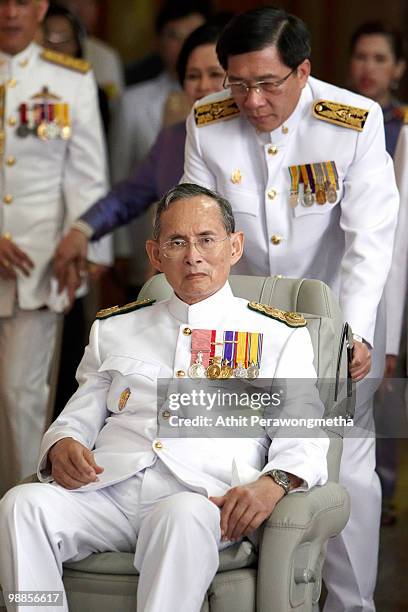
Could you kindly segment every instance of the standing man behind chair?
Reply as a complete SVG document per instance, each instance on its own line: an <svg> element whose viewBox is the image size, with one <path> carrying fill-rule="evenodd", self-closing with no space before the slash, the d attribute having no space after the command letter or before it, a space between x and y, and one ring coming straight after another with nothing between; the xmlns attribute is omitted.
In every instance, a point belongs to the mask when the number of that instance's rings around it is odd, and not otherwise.
<svg viewBox="0 0 408 612"><path fill-rule="evenodd" d="M374 338L378 308L391 260L398 204L392 161L386 152L381 108L373 101L310 77L310 39L305 23L283 10L265 6L238 16L229 23L216 45L220 62L227 72L226 92L212 95L197 103L188 120L184 180L215 189L231 201L239 229L246 231L246 249L236 272L250 274L281 274L297 277L317 278L326 282L337 292L344 315L356 334L351 372L355 382L363 379L371 369L370 347L375 346L372 376L381 377L384 352L379 328ZM380 510L380 488L375 469L375 443L372 433L372 391L368 384L357 390L356 424L362 431L361 438L345 438L340 478L352 496L351 519L341 535L329 544L324 574L329 593L325 609L331 612L374 611L373 595L376 577Z"/></svg>
<svg viewBox="0 0 408 612"><path fill-rule="evenodd" d="M48 6L47 0L0 0L0 142L1 146L0 257L0 494L35 469L41 438L46 425L48 388L47 377L55 339L57 316L63 305L51 280L51 262L54 250L65 227L106 191L105 156L94 79L86 62L43 49L33 42L36 31L44 16Z"/></svg>

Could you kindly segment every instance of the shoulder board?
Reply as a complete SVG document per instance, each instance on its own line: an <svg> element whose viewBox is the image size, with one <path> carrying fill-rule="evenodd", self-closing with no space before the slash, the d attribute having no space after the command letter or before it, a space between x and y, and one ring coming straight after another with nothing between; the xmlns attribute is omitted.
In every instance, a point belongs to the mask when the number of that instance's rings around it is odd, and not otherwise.
<svg viewBox="0 0 408 612"><path fill-rule="evenodd" d="M403 107L399 107L401 114L402 121L404 124L408 124L408 106L401 106Z"/></svg>
<svg viewBox="0 0 408 612"><path fill-rule="evenodd" d="M312 111L314 117L321 120L337 125L359 131L363 131L364 126L368 116L369 112L368 110L359 108L336 102L333 102L325 100L320 100L313 102Z"/></svg>
<svg viewBox="0 0 408 612"><path fill-rule="evenodd" d="M88 72L91 68L91 64L87 61L83 59L77 58L61 53L49 49L45 49L41 54L41 58L48 62L53 63L58 65L84 74Z"/></svg>
<svg viewBox="0 0 408 612"><path fill-rule="evenodd" d="M194 116L197 127L201 127L215 122L232 118L240 114L240 110L232 98L228 98L219 102L215 102L202 104L194 108Z"/></svg>
<svg viewBox="0 0 408 612"><path fill-rule="evenodd" d="M305 319L300 313L292 312L285 311L271 306L252 301L248 303L248 307L252 310L259 312L267 316L283 323L290 327L294 328L299 327L303 327L307 325L307 321Z"/></svg>
<svg viewBox="0 0 408 612"><path fill-rule="evenodd" d="M145 299L132 302L120 307L119 306L115 306L98 311L96 315L96 319L105 319L114 316L131 312L135 310L149 306L153 304L157 300L151 299Z"/></svg>

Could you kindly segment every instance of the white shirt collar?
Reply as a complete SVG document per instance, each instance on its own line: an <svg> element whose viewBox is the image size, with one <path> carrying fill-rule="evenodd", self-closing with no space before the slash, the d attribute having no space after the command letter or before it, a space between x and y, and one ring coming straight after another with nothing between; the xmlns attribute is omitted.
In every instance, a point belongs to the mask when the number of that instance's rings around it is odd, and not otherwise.
<svg viewBox="0 0 408 612"><path fill-rule="evenodd" d="M193 305L189 305L182 301L174 292L168 303L168 308L171 315L176 319L183 323L187 323L192 326L197 325L205 325L213 328L220 315L225 316L226 309L230 308L227 304L235 299L227 281L222 288L209 297Z"/></svg>
<svg viewBox="0 0 408 612"><path fill-rule="evenodd" d="M28 67L30 62L34 55L39 53L42 48L38 45L32 41L24 50L17 54L12 56L0 51L0 68L7 69L10 77L15 75L15 73Z"/></svg>

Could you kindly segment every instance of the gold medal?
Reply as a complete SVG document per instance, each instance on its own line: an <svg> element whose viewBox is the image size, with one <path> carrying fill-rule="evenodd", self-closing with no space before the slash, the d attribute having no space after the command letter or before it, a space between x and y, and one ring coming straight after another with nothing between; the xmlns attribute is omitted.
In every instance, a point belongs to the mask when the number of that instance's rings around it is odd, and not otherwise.
<svg viewBox="0 0 408 612"><path fill-rule="evenodd" d="M37 128L37 134L40 139L44 141L47 140L48 140L48 126L46 122L44 121L43 120Z"/></svg>
<svg viewBox="0 0 408 612"><path fill-rule="evenodd" d="M70 126L69 125L65 125L61 128L61 132L60 132L62 140L66 140L70 139L72 132L72 130Z"/></svg>
<svg viewBox="0 0 408 612"><path fill-rule="evenodd" d="M207 368L206 373L207 378L211 379L212 380L219 379L220 377L221 371L221 367L217 364L212 364Z"/></svg>
<svg viewBox="0 0 408 612"><path fill-rule="evenodd" d="M325 204L327 200L326 196L326 192L323 186L319 184L316 187L316 201L319 205L323 205Z"/></svg>
<svg viewBox="0 0 408 612"><path fill-rule="evenodd" d="M233 368L231 368L228 364L227 360L223 360L220 373L220 378L225 379L231 378L233 375Z"/></svg>

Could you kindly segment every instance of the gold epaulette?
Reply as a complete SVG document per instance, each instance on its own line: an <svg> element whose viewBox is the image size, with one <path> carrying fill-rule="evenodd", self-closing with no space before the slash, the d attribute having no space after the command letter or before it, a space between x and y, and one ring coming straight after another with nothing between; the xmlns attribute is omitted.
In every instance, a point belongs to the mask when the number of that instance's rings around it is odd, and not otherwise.
<svg viewBox="0 0 408 612"><path fill-rule="evenodd" d="M402 120L404 124L408 124L408 106L403 106L399 108L401 108Z"/></svg>
<svg viewBox="0 0 408 612"><path fill-rule="evenodd" d="M116 306L111 307L98 311L96 315L96 319L105 319L114 316L131 312L138 309L151 305L157 300L153 299L144 299L142 300L138 300L124 305L120 307L116 305Z"/></svg>
<svg viewBox="0 0 408 612"><path fill-rule="evenodd" d="M91 69L91 65L88 61L48 49L46 49L41 53L41 58L47 61L72 70L85 74Z"/></svg>
<svg viewBox="0 0 408 612"><path fill-rule="evenodd" d="M307 325L307 322L301 313L285 311L268 305L252 301L248 303L248 307L252 310L259 312L267 316L283 323L290 327L303 327Z"/></svg>
<svg viewBox="0 0 408 612"><path fill-rule="evenodd" d="M369 111L367 110L335 102L324 100L320 100L313 102L312 111L314 117L321 120L337 125L359 131L363 131L364 126L368 116Z"/></svg>
<svg viewBox="0 0 408 612"><path fill-rule="evenodd" d="M194 116L197 127L201 127L215 122L232 118L239 115L240 111L234 100L232 98L228 98L219 102L215 102L202 104L194 108Z"/></svg>

